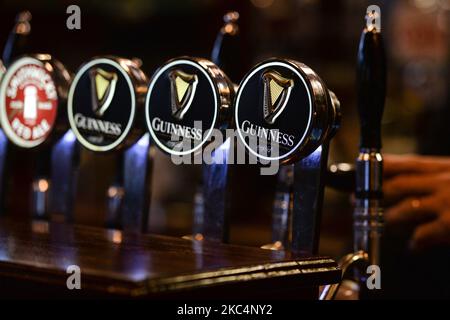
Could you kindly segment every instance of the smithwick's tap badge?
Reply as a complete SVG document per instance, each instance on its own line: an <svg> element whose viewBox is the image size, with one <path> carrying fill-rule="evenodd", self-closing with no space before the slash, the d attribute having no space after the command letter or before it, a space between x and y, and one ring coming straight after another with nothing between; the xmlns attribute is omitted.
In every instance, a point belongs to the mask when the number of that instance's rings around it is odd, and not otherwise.
<svg viewBox="0 0 450 320"><path fill-rule="evenodd" d="M258 158L268 161L279 161L283 163L291 163L313 151L317 148L331 130L334 122L338 120L339 110L337 99L333 99L320 78L308 66L292 60L271 59L256 66L245 76L240 85L235 99L235 123L239 138L249 152Z"/></svg>
<svg viewBox="0 0 450 320"><path fill-rule="evenodd" d="M3 130L10 141L16 145L23 148L34 148L44 143L52 131L56 121L58 112L58 104L59 100L57 88L52 73L55 69L46 61L33 57L23 57L12 63L4 75L0 89L0 119Z"/></svg>
<svg viewBox="0 0 450 320"><path fill-rule="evenodd" d="M146 99L145 110L147 126L154 142L165 152L175 155L188 155L196 152L207 144L214 128L219 128L224 125L223 120L227 116L223 116L230 110L233 92L232 85L223 72L209 60L183 57L169 61L156 72L151 80Z"/></svg>
<svg viewBox="0 0 450 320"><path fill-rule="evenodd" d="M68 105L68 114L70 125L80 143L89 150L101 152L117 149L125 145L129 145L140 135L136 132L141 130L134 125L139 105L139 101L143 100L140 93L146 88L146 77L133 61L125 59L105 57L106 58L96 58L83 65L77 73L69 90Z"/></svg>

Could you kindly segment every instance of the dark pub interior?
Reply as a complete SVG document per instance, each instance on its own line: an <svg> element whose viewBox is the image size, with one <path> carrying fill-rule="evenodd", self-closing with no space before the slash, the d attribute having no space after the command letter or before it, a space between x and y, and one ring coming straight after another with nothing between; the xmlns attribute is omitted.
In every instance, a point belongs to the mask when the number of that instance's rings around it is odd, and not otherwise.
<svg viewBox="0 0 450 320"><path fill-rule="evenodd" d="M331 300L450 299L450 293L450 120L450 0L353 1L349 0L216 0L50 1L0 0L0 298L121 298L182 301L223 299L252 300ZM248 308L246 314L270 314L268 309Z"/></svg>

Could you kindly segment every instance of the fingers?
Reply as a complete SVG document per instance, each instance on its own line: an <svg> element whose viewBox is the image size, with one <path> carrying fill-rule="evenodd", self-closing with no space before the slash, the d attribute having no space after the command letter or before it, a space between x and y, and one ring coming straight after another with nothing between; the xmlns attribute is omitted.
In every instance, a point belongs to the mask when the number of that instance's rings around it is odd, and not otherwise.
<svg viewBox="0 0 450 320"><path fill-rule="evenodd" d="M395 203L395 205L386 210L385 218L387 223L422 223L416 227L411 240L412 249L419 250L439 245L450 245L450 157L429 157L412 155L400 156L386 155L384 165L384 193L386 204Z"/></svg>
<svg viewBox="0 0 450 320"><path fill-rule="evenodd" d="M386 222L390 224L418 224L411 239L411 249L419 251L433 246L442 245L450 245L450 193L446 191L441 192L424 198L409 198L402 201L398 204L386 210L385 215Z"/></svg>
<svg viewBox="0 0 450 320"><path fill-rule="evenodd" d="M437 219L432 222L421 225L417 227L412 238L411 246L413 250L423 250L430 247L441 245L450 245L450 212L447 212L445 218Z"/></svg>
<svg viewBox="0 0 450 320"><path fill-rule="evenodd" d="M384 188L383 188L386 205L389 205L405 198L410 197L426 196L432 193L437 193L442 191L440 190L449 190L450 182L450 170L440 173L413 175L402 175L389 179L384 182Z"/></svg>
<svg viewBox="0 0 450 320"><path fill-rule="evenodd" d="M409 198L400 202L400 203L386 210L385 215L385 219L387 223L395 224L404 223L418 223L422 222L427 221L436 217L437 208L438 204L435 199L431 197L430 197L420 199L418 198Z"/></svg>
<svg viewBox="0 0 450 320"><path fill-rule="evenodd" d="M430 173L436 173L450 170L450 157L433 157L429 156L407 155L391 155L387 154L383 156L384 160L384 176L389 177L394 176L399 174Z"/></svg>
<svg viewBox="0 0 450 320"><path fill-rule="evenodd" d="M394 203L406 197L423 196L429 194L435 190L437 186L437 177L434 175L401 175L385 181L383 189L384 195L385 200L387 204Z"/></svg>

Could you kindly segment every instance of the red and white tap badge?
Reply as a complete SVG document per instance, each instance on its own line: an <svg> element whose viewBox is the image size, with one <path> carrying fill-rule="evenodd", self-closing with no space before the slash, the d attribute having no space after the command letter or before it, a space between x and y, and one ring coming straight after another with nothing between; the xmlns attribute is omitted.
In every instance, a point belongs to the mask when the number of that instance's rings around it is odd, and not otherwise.
<svg viewBox="0 0 450 320"><path fill-rule="evenodd" d="M1 119L2 127L9 139L17 145L26 148L31 148L43 143L52 130L57 116L58 98L56 88L50 73L44 67L43 63L37 60L30 58L22 58L14 63L7 71L1 89Z"/></svg>

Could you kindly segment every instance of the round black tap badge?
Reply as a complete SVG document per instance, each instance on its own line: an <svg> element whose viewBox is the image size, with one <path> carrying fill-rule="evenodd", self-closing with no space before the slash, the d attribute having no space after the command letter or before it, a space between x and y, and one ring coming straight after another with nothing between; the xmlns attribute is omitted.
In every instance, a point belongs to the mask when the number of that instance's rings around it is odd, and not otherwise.
<svg viewBox="0 0 450 320"><path fill-rule="evenodd" d="M295 155L307 138L310 129L313 114L311 94L307 82L296 66L285 61L280 60L266 62L254 67L241 82L237 95L235 105L235 123L239 138L249 152L258 158L268 161L287 161Z"/></svg>
<svg viewBox="0 0 450 320"><path fill-rule="evenodd" d="M221 72L217 72L217 79L207 71L212 69L219 70L211 63L205 62L186 59L177 59L168 62L155 73L151 80L145 104L146 122L153 140L163 151L175 155L186 155L194 153L199 150L207 143L218 120L219 100L219 91L216 87L218 81L224 80Z"/></svg>
<svg viewBox="0 0 450 320"><path fill-rule="evenodd" d="M70 88L68 100L68 114L70 125L80 143L89 150L101 152L112 150L120 145L127 137L132 127L136 111L136 98L133 84L130 77L118 61L106 58L98 58L87 63L78 71Z"/></svg>

